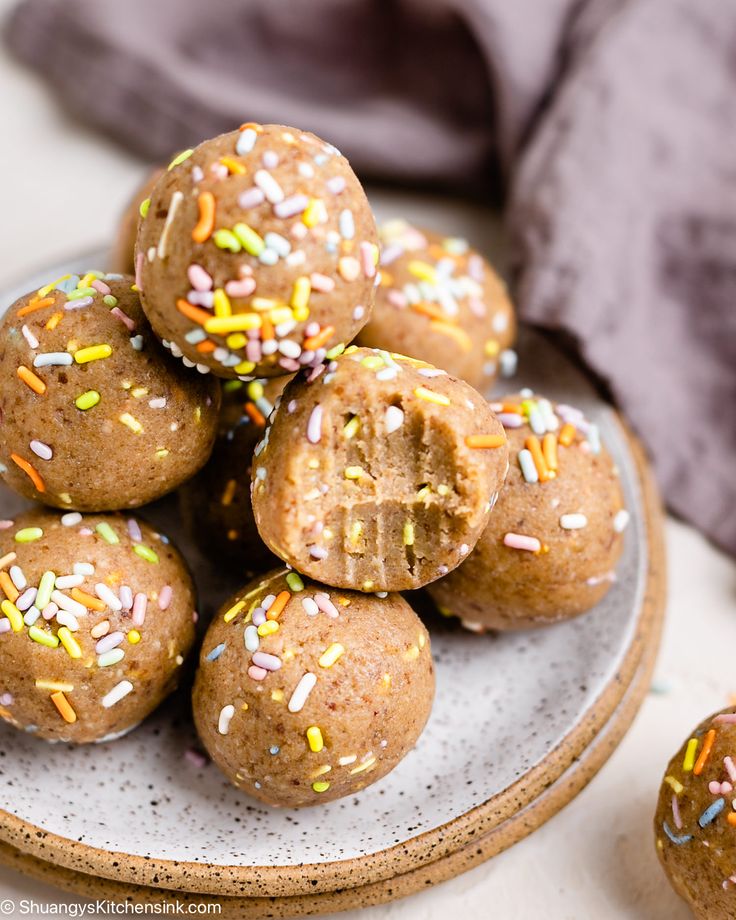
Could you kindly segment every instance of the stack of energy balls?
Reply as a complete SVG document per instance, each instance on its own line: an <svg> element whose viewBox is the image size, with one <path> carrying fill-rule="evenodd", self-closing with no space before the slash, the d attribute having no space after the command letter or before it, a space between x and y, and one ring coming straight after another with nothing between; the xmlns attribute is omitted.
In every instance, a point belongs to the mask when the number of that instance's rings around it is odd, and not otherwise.
<svg viewBox="0 0 736 920"><path fill-rule="evenodd" d="M491 402L477 391L514 367L515 316L504 286L489 264L464 241L394 221L377 230L364 192L344 156L314 135L279 125L246 124L178 156L154 177L137 219L127 216L116 252L121 274L68 275L15 302L5 317L0 345L0 459L4 481L18 492L62 512L36 510L5 524L0 534L0 716L39 737L76 742L109 739L133 727L169 692L194 641L194 591L184 563L168 540L126 512L180 486L182 517L214 565L231 567L246 583L213 618L202 644L193 692L194 719L205 748L230 780L249 794L273 805L302 806L350 795L388 773L415 744L429 716L435 689L429 634L402 593L427 588L441 609L475 631L536 626L578 615L597 603L611 584L627 518L616 471L593 425L576 409L525 391ZM138 226L134 259L129 235Z"/></svg>

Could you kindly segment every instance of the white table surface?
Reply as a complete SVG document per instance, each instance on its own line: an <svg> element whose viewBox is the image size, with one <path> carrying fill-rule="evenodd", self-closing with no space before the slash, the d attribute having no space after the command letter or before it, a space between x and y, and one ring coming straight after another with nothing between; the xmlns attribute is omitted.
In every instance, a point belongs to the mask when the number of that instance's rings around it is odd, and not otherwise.
<svg viewBox="0 0 736 920"><path fill-rule="evenodd" d="M684 920L690 915L667 886L654 854L651 819L661 775L669 756L699 719L729 702L736 690L731 653L736 641L736 566L692 529L670 518L666 524L669 561L669 598L667 622L654 686L626 739L600 773L573 803L530 837L502 855L452 881L395 904L345 914L347 919L444 920L449 910L467 920L493 915L508 920L543 917L547 920ZM145 165L80 124L72 115L63 111L44 85L0 50L0 108L3 130L0 148L1 204L0 289L42 265L106 243L112 237L118 215L145 171ZM0 867L0 899L31 899L42 905L79 900ZM472 235L477 213L457 210L457 228ZM406 199L413 214L432 211L433 205ZM0 0L0 17L10 8L10 0Z"/></svg>

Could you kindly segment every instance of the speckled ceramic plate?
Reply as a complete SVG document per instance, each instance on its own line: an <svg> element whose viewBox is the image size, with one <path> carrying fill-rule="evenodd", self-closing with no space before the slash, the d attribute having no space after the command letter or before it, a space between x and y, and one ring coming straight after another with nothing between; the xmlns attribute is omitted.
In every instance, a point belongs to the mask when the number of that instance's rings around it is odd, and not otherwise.
<svg viewBox="0 0 736 920"><path fill-rule="evenodd" d="M602 436L618 465L632 519L616 583L602 603L586 617L545 631L496 637L471 635L447 623L432 623L438 681L436 707L418 746L393 773L357 796L317 808L295 811L267 809L229 786L214 767L194 767L183 755L196 742L183 693L128 737L111 744L74 748L49 745L0 725L0 839L30 854L76 871L137 884L216 894L286 897L375 884L447 857L534 804L579 758L611 718L638 669L647 635L642 627L651 558L648 528L660 526L644 512L642 481L625 432L614 413L596 395L583 377L537 334L524 333L520 349L522 374L510 386L528 385L581 407L600 427ZM208 613L231 586L209 568L183 539L170 501L144 512L178 541L194 566ZM3 297L5 303L58 273L56 265ZM6 491L0 492L0 516L12 514L21 504ZM78 260L78 267L104 264L100 253Z"/></svg>

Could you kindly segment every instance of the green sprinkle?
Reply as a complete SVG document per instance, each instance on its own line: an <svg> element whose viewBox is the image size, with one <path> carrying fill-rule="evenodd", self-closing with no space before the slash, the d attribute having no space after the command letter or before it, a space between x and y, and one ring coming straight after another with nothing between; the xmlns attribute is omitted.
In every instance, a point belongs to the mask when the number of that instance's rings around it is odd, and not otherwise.
<svg viewBox="0 0 736 920"><path fill-rule="evenodd" d="M135 553L140 557L146 561L153 564L158 564L159 558L157 554L150 548L141 544L135 544L133 548Z"/></svg>
<svg viewBox="0 0 736 920"><path fill-rule="evenodd" d="M112 294L108 294L103 297L103 302L111 308L115 307L118 303L118 299Z"/></svg>
<svg viewBox="0 0 736 920"><path fill-rule="evenodd" d="M377 355L369 355L362 359L360 363L365 367L372 370L383 368L385 364L384 359Z"/></svg>
<svg viewBox="0 0 736 920"><path fill-rule="evenodd" d="M95 406L99 403L101 398L99 392L91 390L82 394L75 400L75 404L78 409L85 411Z"/></svg>
<svg viewBox="0 0 736 920"><path fill-rule="evenodd" d="M67 300L75 300L90 296L94 297L98 293L95 288L89 287L79 288L79 287L67 294Z"/></svg>
<svg viewBox="0 0 736 920"><path fill-rule="evenodd" d="M266 247L263 238L254 230L245 223L237 223L233 229L233 233L246 252L254 256L259 256Z"/></svg>
<svg viewBox="0 0 736 920"><path fill-rule="evenodd" d="M234 253L240 252L242 247L240 242L236 236L229 230L224 228L216 230L212 238L217 248L226 249Z"/></svg>
<svg viewBox="0 0 736 920"><path fill-rule="evenodd" d="M57 648L60 642L58 636L48 632L34 625L29 627L28 634L33 641L50 648Z"/></svg>
<svg viewBox="0 0 736 920"><path fill-rule="evenodd" d="M244 384L239 380L227 380L222 385L223 391L228 393L236 391L242 388Z"/></svg>
<svg viewBox="0 0 736 920"><path fill-rule="evenodd" d="M106 522L101 522L96 526L95 530L108 544L113 545L119 544L119 538L111 526L111 525Z"/></svg>
<svg viewBox="0 0 736 920"><path fill-rule="evenodd" d="M304 590L304 584L300 576L295 572L290 572L286 577L286 581L292 592L299 592Z"/></svg>
<svg viewBox="0 0 736 920"><path fill-rule="evenodd" d="M36 598L33 602L38 605L38 610L43 610L49 603L55 586L56 574L52 571L46 571L40 579Z"/></svg>
<svg viewBox="0 0 736 920"><path fill-rule="evenodd" d="M193 149L187 149L176 156L171 162L168 167L169 171L175 167L179 165L188 159L193 153Z"/></svg>
<svg viewBox="0 0 736 920"><path fill-rule="evenodd" d="M327 351L325 356L328 360L332 360L344 352L346 347L345 343L338 343L338 344L328 351Z"/></svg>
<svg viewBox="0 0 736 920"><path fill-rule="evenodd" d="M151 201L150 197L145 199L140 203L139 210L140 217L144 219L147 215L150 207Z"/></svg>
<svg viewBox="0 0 736 920"><path fill-rule="evenodd" d="M34 542L42 538L44 533L42 529L38 527L23 528L15 533L15 541L18 543L29 543Z"/></svg>

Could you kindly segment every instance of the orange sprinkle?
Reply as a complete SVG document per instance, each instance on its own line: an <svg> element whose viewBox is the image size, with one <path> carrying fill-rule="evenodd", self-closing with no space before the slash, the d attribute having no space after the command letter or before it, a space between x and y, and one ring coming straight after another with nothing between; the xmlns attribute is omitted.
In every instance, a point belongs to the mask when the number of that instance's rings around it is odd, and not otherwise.
<svg viewBox="0 0 736 920"><path fill-rule="evenodd" d="M77 717L76 713L62 691L58 691L51 694L51 699L65 722L72 724L77 721Z"/></svg>
<svg viewBox="0 0 736 920"><path fill-rule="evenodd" d="M736 812L732 811L728 813L727 818L728 823L732 826L736 826Z"/></svg>
<svg viewBox="0 0 736 920"><path fill-rule="evenodd" d="M507 441L505 435L481 434L469 435L465 437L465 443L468 448L495 448L502 447Z"/></svg>
<svg viewBox="0 0 736 920"><path fill-rule="evenodd" d="M572 444L576 434L576 430L575 426L569 423L563 424L563 426L559 434L558 439L559 443L564 446L569 446Z"/></svg>
<svg viewBox="0 0 736 920"><path fill-rule="evenodd" d="M99 612L103 612L106 608L106 604L98 598L88 594L76 587L71 590L71 597L89 609Z"/></svg>
<svg viewBox="0 0 736 920"><path fill-rule="evenodd" d="M3 570L0 574L0 586L8 599L13 603L18 599L19 593L8 573Z"/></svg>
<svg viewBox="0 0 736 920"><path fill-rule="evenodd" d="M244 165L238 161L230 157L225 156L220 158L220 163L226 167L231 174L244 175L247 171Z"/></svg>
<svg viewBox="0 0 736 920"><path fill-rule="evenodd" d="M458 327L451 324L445 321L432 320L430 323L430 328L438 333L446 335L452 338L456 341L460 348L466 351L470 351L472 347L472 341L466 332Z"/></svg>
<svg viewBox="0 0 736 920"><path fill-rule="evenodd" d="M317 349L326 344L335 332L335 327L330 325L323 328L316 334L307 338L303 342L303 348L307 351L312 351Z"/></svg>
<svg viewBox="0 0 736 920"><path fill-rule="evenodd" d="M232 503L237 487L237 480L231 478L227 483L221 499L221 505L224 507L229 507Z"/></svg>
<svg viewBox="0 0 736 920"><path fill-rule="evenodd" d="M191 304L187 301L179 298L176 302L177 309L189 319L198 324L202 325L212 318L212 314L202 309Z"/></svg>
<svg viewBox="0 0 736 920"><path fill-rule="evenodd" d="M288 602L291 596L290 592L286 591L282 591L277 596L268 610L266 614L268 620L276 620Z"/></svg>
<svg viewBox="0 0 736 920"><path fill-rule="evenodd" d="M427 317L445 322L451 322L451 321L447 314L440 308L429 302L422 301L412 305L412 310Z"/></svg>
<svg viewBox="0 0 736 920"><path fill-rule="evenodd" d="M22 471L26 473L31 480L34 486L39 493L44 493L46 489L44 481L36 469L27 461L18 455L13 453L11 459Z"/></svg>
<svg viewBox="0 0 736 920"><path fill-rule="evenodd" d="M275 338L274 326L268 317L264 315L262 319L261 332L261 338L262 342L269 341Z"/></svg>
<svg viewBox="0 0 736 920"><path fill-rule="evenodd" d="M211 340L207 339L197 344L196 349L199 353L208 354L214 351L216 347L215 343Z"/></svg>
<svg viewBox="0 0 736 920"><path fill-rule="evenodd" d="M554 433L546 433L543 438L542 445L543 455L548 468L555 472L558 468L557 441Z"/></svg>
<svg viewBox="0 0 736 920"><path fill-rule="evenodd" d="M240 125L239 130L241 132L247 129L251 129L258 133L262 133L262 127L259 123L249 122Z"/></svg>
<svg viewBox="0 0 736 920"><path fill-rule="evenodd" d="M198 196L199 220L197 224L193 229L191 234L193 241L201 243L205 242L211 235L214 229L215 211L215 200L214 196L211 192L205 191Z"/></svg>
<svg viewBox="0 0 736 920"><path fill-rule="evenodd" d="M554 473L550 472L544 457L539 439L536 435L531 435L525 439L525 447L530 451L541 482L545 482L554 477Z"/></svg>
<svg viewBox="0 0 736 920"><path fill-rule="evenodd" d="M699 776L702 772L709 757L716 737L716 733L715 729L711 729L707 733L704 740L703 746L695 764L693 770L693 774Z"/></svg>
<svg viewBox="0 0 736 920"><path fill-rule="evenodd" d="M260 427L265 427L266 423L266 420L262 413L260 412L255 404L251 402L247 402L244 407L246 412L253 422Z"/></svg>
<svg viewBox="0 0 736 920"><path fill-rule="evenodd" d="M47 297L39 300L31 300L28 304L17 311L17 317L23 317L38 310L43 309L54 304L56 299L53 297Z"/></svg>
<svg viewBox="0 0 736 920"><path fill-rule="evenodd" d="M521 405L517 404L506 403L502 403L501 411L504 413L508 413L522 415L523 411Z"/></svg>
<svg viewBox="0 0 736 920"><path fill-rule="evenodd" d="M46 391L47 387L43 380L25 366L22 365L17 368L17 376L32 390L39 395L43 395Z"/></svg>
<svg viewBox="0 0 736 920"><path fill-rule="evenodd" d="M63 318L64 314L61 312L56 312L48 319L45 325L45 329L49 331L53 331L59 324Z"/></svg>

